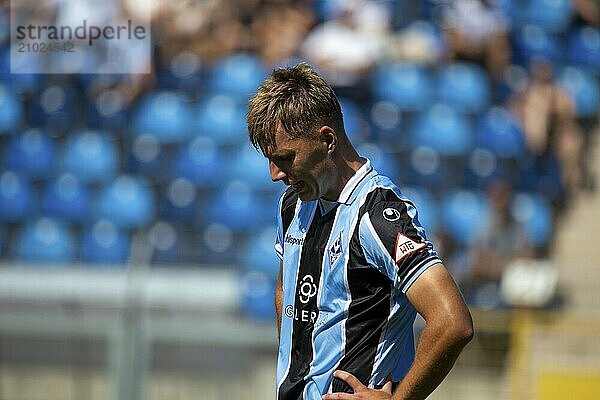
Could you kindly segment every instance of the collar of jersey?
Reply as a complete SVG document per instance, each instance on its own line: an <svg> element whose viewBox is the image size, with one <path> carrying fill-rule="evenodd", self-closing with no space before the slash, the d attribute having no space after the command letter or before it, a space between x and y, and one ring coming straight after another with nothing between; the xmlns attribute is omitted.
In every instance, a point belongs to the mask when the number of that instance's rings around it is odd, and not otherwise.
<svg viewBox="0 0 600 400"><path fill-rule="evenodd" d="M370 160L366 158L366 162L355 173L346 184L343 189L335 203L339 203L349 205L355 200L359 192L358 187L365 183L367 181L366 177L373 172ZM328 202L324 203L320 198L321 204L325 209L329 209L333 208L331 205L332 202Z"/></svg>

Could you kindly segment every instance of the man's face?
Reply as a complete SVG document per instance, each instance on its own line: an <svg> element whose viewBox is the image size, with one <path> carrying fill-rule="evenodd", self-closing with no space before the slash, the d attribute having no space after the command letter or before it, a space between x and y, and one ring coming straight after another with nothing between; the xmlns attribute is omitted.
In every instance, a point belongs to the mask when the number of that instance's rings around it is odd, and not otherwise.
<svg viewBox="0 0 600 400"><path fill-rule="evenodd" d="M303 201L313 200L326 195L330 187L331 176L327 173L329 164L328 144L319 138L317 133L312 138L291 138L280 126L275 133L275 147L271 153L265 155L269 160L271 178L274 182L282 180L286 185L290 185Z"/></svg>

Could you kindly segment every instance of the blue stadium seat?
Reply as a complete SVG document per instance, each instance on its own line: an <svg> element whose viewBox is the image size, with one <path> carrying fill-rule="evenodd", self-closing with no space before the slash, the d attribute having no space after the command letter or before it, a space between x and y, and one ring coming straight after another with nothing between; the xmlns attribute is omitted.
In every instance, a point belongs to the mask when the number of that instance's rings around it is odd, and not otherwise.
<svg viewBox="0 0 600 400"><path fill-rule="evenodd" d="M467 118L448 105L440 104L436 104L420 115L415 122L410 133L410 140L412 149L422 146L431 147L443 156L458 156L466 154L472 147L474 139L471 124Z"/></svg>
<svg viewBox="0 0 600 400"><path fill-rule="evenodd" d="M78 103L83 102L84 96L72 82L68 80L62 80L58 82L47 81L43 82L42 86L33 98L27 118L28 123L38 126L42 126L57 131L61 131L69 129L73 126L78 126L83 124L85 115L77 110Z"/></svg>
<svg viewBox="0 0 600 400"><path fill-rule="evenodd" d="M168 162L166 158L168 153L164 150L164 147L155 136L144 134L135 138L127 150L125 171L153 177L154 181L159 181L163 175L168 175L165 166Z"/></svg>
<svg viewBox="0 0 600 400"><path fill-rule="evenodd" d="M183 141L193 136L193 128L192 123L194 114L191 103L184 94L180 92L163 90L157 90L146 94L134 108L132 119L132 126L134 135L137 136L147 134L154 136L162 143L175 143Z"/></svg>
<svg viewBox="0 0 600 400"><path fill-rule="evenodd" d="M169 221L160 219L153 224L148 230L147 238L152 250L151 263L156 264L175 265L173 264L207 262L197 258L197 251L198 245L194 243L193 235Z"/></svg>
<svg viewBox="0 0 600 400"><path fill-rule="evenodd" d="M86 187L78 181L76 177L70 174L63 174L55 180L47 184L42 196L42 212L46 215L72 222L82 222L89 217L90 205L89 193Z"/></svg>
<svg viewBox="0 0 600 400"><path fill-rule="evenodd" d="M2 111L0 114L0 135L10 133L12 133L20 128L22 124L23 111L22 104L14 90L8 84L0 83L0 108Z"/></svg>
<svg viewBox="0 0 600 400"><path fill-rule="evenodd" d="M397 62L380 65L374 73L372 90L374 95L375 100L384 100L392 102L400 107L401 110L410 111L420 111L426 108L430 104L434 90L433 81L428 71L423 67L416 64L405 62Z"/></svg>
<svg viewBox="0 0 600 400"><path fill-rule="evenodd" d="M548 33L538 26L532 25L524 25L514 33L514 43L513 56L516 63L523 65L528 65L533 59L542 59L552 63L559 63L563 58L563 48L562 44L558 38L552 34Z"/></svg>
<svg viewBox="0 0 600 400"><path fill-rule="evenodd" d="M561 166L559 161L553 153L549 153L536 157L526 157L520 160L518 174L515 186L517 190L525 192L534 192L539 193L552 202L560 201L564 199L565 191L562 182Z"/></svg>
<svg viewBox="0 0 600 400"><path fill-rule="evenodd" d="M530 193L520 192L515 195L511 207L511 213L516 220L523 224L527 238L534 247L543 246L548 244L551 238L553 229L553 214L551 206L547 199L536 193Z"/></svg>
<svg viewBox="0 0 600 400"><path fill-rule="evenodd" d="M238 235L231 229L217 220L211 222L197 230L198 234L196 240L196 244L200 251L202 263L210 264L231 265L237 266L236 263L239 259L238 252L240 248L236 245L239 241Z"/></svg>
<svg viewBox="0 0 600 400"><path fill-rule="evenodd" d="M240 307L248 317L257 322L273 322L275 319L275 311L273 303L273 298L275 291L275 279L264 273L256 271L251 271L244 274L241 280Z"/></svg>
<svg viewBox="0 0 600 400"><path fill-rule="evenodd" d="M30 178L43 178L52 173L55 153L54 142L47 133L37 129L29 129L20 135L13 137L6 148L5 155L5 163L8 168L17 171L21 174Z"/></svg>
<svg viewBox="0 0 600 400"><path fill-rule="evenodd" d="M600 29L597 27L587 26L583 26L574 29L569 35L567 55L569 63L592 68L596 73L600 73Z"/></svg>
<svg viewBox="0 0 600 400"><path fill-rule="evenodd" d="M224 180L240 180L246 182L251 185L254 191L267 191L271 192L281 190L282 183L275 183L271 180L268 161L261 152L248 145L238 148L226 157L225 165L219 168L225 168Z"/></svg>
<svg viewBox="0 0 600 400"><path fill-rule="evenodd" d="M389 101L380 100L374 103L370 110L370 122L374 130L373 134L382 145L393 151L402 151L407 147L406 136L402 130L404 128L403 124L404 120L400 108L395 104Z"/></svg>
<svg viewBox="0 0 600 400"><path fill-rule="evenodd" d="M205 217L208 221L222 224L234 232L241 232L254 229L259 226L263 226L267 222L273 222L274 215L272 205L267 196L258 194L254 191L251 183L240 180L235 180L224 184L223 188L215 193L209 205L209 209L208 213Z"/></svg>
<svg viewBox="0 0 600 400"><path fill-rule="evenodd" d="M437 150L428 146L419 146L411 150L408 156L407 171L403 177L403 181L410 185L422 186L435 191L443 190L446 186L448 180L447 172L443 167L443 161L441 156Z"/></svg>
<svg viewBox="0 0 600 400"><path fill-rule="evenodd" d="M18 237L17 242L17 258L21 261L48 264L72 262L75 251L75 246L73 237L68 227L58 220L44 217L28 223Z"/></svg>
<svg viewBox="0 0 600 400"><path fill-rule="evenodd" d="M339 100L343 116L345 130L352 143L356 145L363 143L369 139L368 135L369 133L367 125L367 122L363 116L360 108L352 99L340 97Z"/></svg>
<svg viewBox="0 0 600 400"><path fill-rule="evenodd" d="M525 22L539 26L548 32L560 33L564 32L568 27L574 16L574 8L571 0L527 0L526 7L524 11Z"/></svg>
<svg viewBox="0 0 600 400"><path fill-rule="evenodd" d="M401 174L398 161L394 154L388 152L378 145L377 143L364 143L358 146L357 150L360 155L367 158L371 161L373 168L377 170L378 172L391 178L392 180L397 181Z"/></svg>
<svg viewBox="0 0 600 400"><path fill-rule="evenodd" d="M0 82L10 83L10 85L15 91L33 93L37 91L41 84L43 75L30 73L11 73L11 55L10 48L6 48L6 50L0 54ZM21 66L17 63L24 61L15 60L15 66L17 70L22 70ZM37 58L28 57L27 63L36 62Z"/></svg>
<svg viewBox="0 0 600 400"><path fill-rule="evenodd" d="M166 184L164 188L164 193L161 193L159 207L159 215L161 219L172 221L178 221L182 223L192 224L195 219L198 199L196 188L192 182L184 178L179 177L174 179Z"/></svg>
<svg viewBox="0 0 600 400"><path fill-rule="evenodd" d="M566 67L560 71L558 78L559 85L565 89L572 99L575 106L576 115L580 117L593 118L597 117L600 106L600 88L597 78L590 72L584 68Z"/></svg>
<svg viewBox="0 0 600 400"><path fill-rule="evenodd" d="M456 62L444 67L439 70L437 78L438 100L447 105L455 108L461 112L477 114L486 110L490 102L490 83L485 71L480 67L472 63L460 62Z"/></svg>
<svg viewBox="0 0 600 400"><path fill-rule="evenodd" d="M102 188L97 204L97 209L94 216L98 219L106 219L113 222L120 228L137 228L142 227L151 222L154 216L155 208L154 200L152 190L143 178L121 175L115 179L112 183Z"/></svg>
<svg viewBox="0 0 600 400"><path fill-rule="evenodd" d="M222 182L223 174L223 170L226 166L221 151L212 138L204 136L199 136L194 139L181 145L172 161L170 175L174 178L179 177L184 178L189 180L199 187L214 187Z"/></svg>
<svg viewBox="0 0 600 400"><path fill-rule="evenodd" d="M122 94L116 90L104 90L97 94L93 100L87 104L86 125L93 128L100 128L107 129L114 131L124 128L128 121L128 109Z"/></svg>
<svg viewBox="0 0 600 400"><path fill-rule="evenodd" d="M476 146L486 149L492 152L497 156L503 158L518 157L523 155L526 151L525 144L524 133L512 113L503 107L495 106L490 109L481 119L476 132L475 141Z"/></svg>
<svg viewBox="0 0 600 400"><path fill-rule="evenodd" d="M35 201L30 184L13 171L3 171L0 175L0 221L7 222L19 222L28 217L35 209Z"/></svg>
<svg viewBox="0 0 600 400"><path fill-rule="evenodd" d="M483 190L487 188L492 183L500 179L510 179L506 175L503 165L497 155L487 148L476 148L469 154L464 173L465 175L465 185L470 188L475 188Z"/></svg>
<svg viewBox="0 0 600 400"><path fill-rule="evenodd" d="M80 253L80 258L83 263L110 265L122 265L126 263L130 252L130 240L129 233L120 229L112 222L105 220L99 220L84 230L82 235Z"/></svg>
<svg viewBox="0 0 600 400"><path fill-rule="evenodd" d="M485 225L490 213L490 207L484 195L478 191L459 190L457 191L446 193L440 201L441 207L443 227L458 244L467 245L474 242Z"/></svg>
<svg viewBox="0 0 600 400"><path fill-rule="evenodd" d="M245 121L246 105L238 103L235 98L230 95L213 93L204 97L195 109L195 117L194 129L198 135L207 136L214 140L219 145L226 145L247 144L247 129Z"/></svg>
<svg viewBox="0 0 600 400"><path fill-rule="evenodd" d="M69 135L65 144L63 155L61 161L63 171L74 175L81 181L85 183L98 182L105 182L111 180L114 176L118 167L118 150L113 137L106 132L100 131L87 130Z"/></svg>
<svg viewBox="0 0 600 400"><path fill-rule="evenodd" d="M245 268L249 270L262 272L272 278L277 278L279 270L279 264L280 260L275 251L274 246L276 238L276 232L275 223L262 229L255 234L250 235L250 237L243 247L239 261ZM276 208L273 208L274 216Z"/></svg>
<svg viewBox="0 0 600 400"><path fill-rule="evenodd" d="M260 59L257 55L249 53L236 53L222 59L209 69L206 81L206 83L210 91L231 95L237 102L246 103L250 96L254 93L265 77L267 72Z"/></svg>
<svg viewBox="0 0 600 400"><path fill-rule="evenodd" d="M438 229L439 225L439 209L436 201L430 192L424 188L416 186L403 186L401 188L402 194L412 202L414 203L418 211L418 220L424 228L426 232L430 235Z"/></svg>

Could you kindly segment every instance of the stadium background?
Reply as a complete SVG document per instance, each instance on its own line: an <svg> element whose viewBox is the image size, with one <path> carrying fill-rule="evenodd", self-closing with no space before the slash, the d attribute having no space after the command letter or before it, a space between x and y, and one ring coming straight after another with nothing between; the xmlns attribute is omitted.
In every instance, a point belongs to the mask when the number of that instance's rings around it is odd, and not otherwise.
<svg viewBox="0 0 600 400"><path fill-rule="evenodd" d="M596 151L600 94L600 6L596 0L401 1L203 1L155 2L152 16L152 74L140 75L12 75L9 68L8 4L0 12L0 400L74 399L264 399L273 397L276 342L272 296L278 261L272 250L275 203L284 186L270 183L266 162L247 142L244 120L247 99L271 68L307 59L333 83L341 100L349 135L377 169L396 179L419 207L423 224L464 290L475 319L476 337L432 399L588 399L600 397L600 271L598 264L600 197L594 183L600 167ZM480 258L497 268L481 274ZM135 12L135 1L124 2L126 12ZM507 241L499 247L481 237ZM35 12L45 12L41 1Z"/></svg>

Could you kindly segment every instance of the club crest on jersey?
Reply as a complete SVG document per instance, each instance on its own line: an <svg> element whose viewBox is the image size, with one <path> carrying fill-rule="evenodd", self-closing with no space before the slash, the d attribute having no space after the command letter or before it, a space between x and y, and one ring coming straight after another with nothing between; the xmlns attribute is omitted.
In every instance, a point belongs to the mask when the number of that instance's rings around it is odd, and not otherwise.
<svg viewBox="0 0 600 400"><path fill-rule="evenodd" d="M415 252L425 247L427 245L424 243L419 243L406 236L401 233L398 233L395 250L394 258L396 263L398 263L404 258L410 254Z"/></svg>
<svg viewBox="0 0 600 400"><path fill-rule="evenodd" d="M342 254L342 243L341 239L342 237L341 233L328 250L330 263L330 267L333 267L334 265L338 260Z"/></svg>

